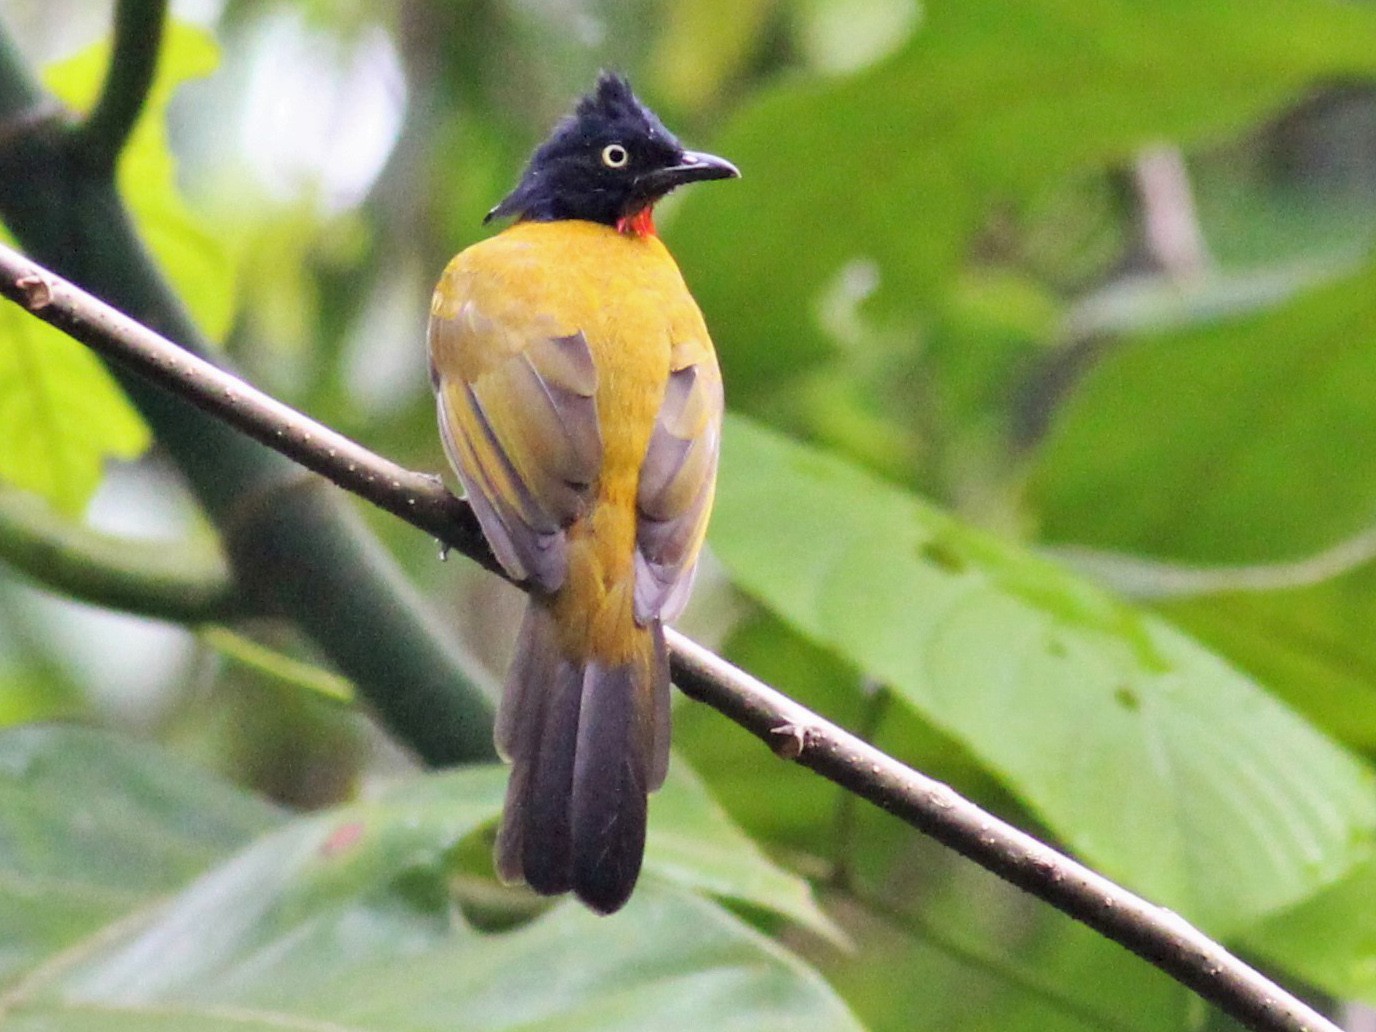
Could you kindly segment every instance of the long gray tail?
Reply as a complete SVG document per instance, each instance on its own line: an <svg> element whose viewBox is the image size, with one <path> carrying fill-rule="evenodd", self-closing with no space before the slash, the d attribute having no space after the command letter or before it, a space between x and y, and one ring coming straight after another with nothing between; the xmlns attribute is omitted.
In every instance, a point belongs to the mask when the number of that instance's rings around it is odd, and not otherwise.
<svg viewBox="0 0 1376 1032"><path fill-rule="evenodd" d="M658 621L634 632L644 638L633 662L617 665L572 660L563 654L554 615L546 603L536 598L528 605L499 709L496 732L497 750L513 764L496 849L497 872L504 882L525 883L543 896L572 891L593 910L608 915L624 905L636 884L644 852L648 794L662 785L667 769L669 746L669 672L662 628Z"/></svg>

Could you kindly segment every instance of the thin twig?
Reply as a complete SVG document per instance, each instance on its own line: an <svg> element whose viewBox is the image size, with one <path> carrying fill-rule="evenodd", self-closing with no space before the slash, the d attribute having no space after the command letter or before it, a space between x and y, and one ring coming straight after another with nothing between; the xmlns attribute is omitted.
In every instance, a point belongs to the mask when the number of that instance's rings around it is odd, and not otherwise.
<svg viewBox="0 0 1376 1032"><path fill-rule="evenodd" d="M78 127L77 152L93 167L112 172L116 161L143 108L154 80L166 17L167 0L118 0L114 21L114 37L106 78L95 106L83 124Z"/></svg>
<svg viewBox="0 0 1376 1032"><path fill-rule="evenodd" d="M672 630L668 635L675 681L689 696L705 702L764 741L779 757L795 761L875 804L989 870L1138 954L1249 1028L1265 1032L1339 1032L1331 1022L1245 964L1175 914L1155 906L975 806L947 786L910 769ZM197 358L10 249L0 246L0 292L32 313L108 357L145 376L490 567L494 564L466 505L450 496L438 480L402 469Z"/></svg>

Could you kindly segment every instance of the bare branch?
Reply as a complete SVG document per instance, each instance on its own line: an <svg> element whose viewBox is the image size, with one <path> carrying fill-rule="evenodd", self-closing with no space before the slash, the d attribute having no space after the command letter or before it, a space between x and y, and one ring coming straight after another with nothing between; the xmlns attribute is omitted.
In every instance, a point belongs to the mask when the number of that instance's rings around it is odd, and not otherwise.
<svg viewBox="0 0 1376 1032"><path fill-rule="evenodd" d="M975 806L947 786L915 772L678 633L669 632L674 678L687 694L711 706L761 739L780 757L797 762L884 809L1018 887L1047 902L1142 957L1243 1024L1260 1032L1340 1032L1334 1024L1244 963L1175 914L1155 906ZM175 392L254 437L489 566L494 566L467 506L450 496L438 480L402 469L190 354L8 248L0 247L0 293L102 354Z"/></svg>

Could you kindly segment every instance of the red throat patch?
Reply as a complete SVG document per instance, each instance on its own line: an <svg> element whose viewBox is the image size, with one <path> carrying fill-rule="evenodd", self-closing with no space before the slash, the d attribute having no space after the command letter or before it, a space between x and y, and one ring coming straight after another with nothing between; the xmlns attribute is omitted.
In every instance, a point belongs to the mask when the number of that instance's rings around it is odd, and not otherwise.
<svg viewBox="0 0 1376 1032"><path fill-rule="evenodd" d="M657 236L653 216L653 206L648 205L630 215L621 217L616 224L616 228L621 234L640 237Z"/></svg>

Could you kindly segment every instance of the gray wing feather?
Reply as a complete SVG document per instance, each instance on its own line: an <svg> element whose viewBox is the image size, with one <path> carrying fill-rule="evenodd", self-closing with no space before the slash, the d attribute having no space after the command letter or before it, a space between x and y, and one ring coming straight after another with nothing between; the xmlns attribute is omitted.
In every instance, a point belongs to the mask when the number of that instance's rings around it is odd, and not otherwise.
<svg viewBox="0 0 1376 1032"><path fill-rule="evenodd" d="M671 372L660 412L642 466L637 499L638 513L634 606L636 621L644 625L655 619L670 621L680 614L690 594L698 554L713 496L720 437L721 392L719 379L701 375L698 366L692 365Z"/></svg>
<svg viewBox="0 0 1376 1032"><path fill-rule="evenodd" d="M512 577L532 580L547 592L561 585L566 571L564 529L585 512L602 463L603 449L595 402L596 372L587 342L580 333L564 337L540 339L496 364L469 383L441 382L438 391L440 424L445 448L498 560Z"/></svg>

